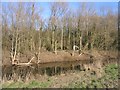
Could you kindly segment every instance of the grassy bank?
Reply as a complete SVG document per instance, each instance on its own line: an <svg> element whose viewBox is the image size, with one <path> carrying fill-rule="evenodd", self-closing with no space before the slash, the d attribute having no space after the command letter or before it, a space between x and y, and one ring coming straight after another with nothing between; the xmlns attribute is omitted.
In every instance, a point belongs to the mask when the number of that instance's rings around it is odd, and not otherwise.
<svg viewBox="0 0 120 90"><path fill-rule="evenodd" d="M48 88L50 86L51 82L51 80L45 81L47 82L42 82L33 80L33 81L28 82L30 83L18 82L12 82L8 83L8 82L3 84L2 87L5 88Z"/></svg>
<svg viewBox="0 0 120 90"><path fill-rule="evenodd" d="M74 82L70 83L68 86L65 87L70 88L117 88L118 86L118 66L114 64L111 64L109 65L104 68L105 74L105 75L100 78L96 78L96 76L90 76L88 75L86 79L86 77L82 77L85 78L81 81Z"/></svg>
<svg viewBox="0 0 120 90"><path fill-rule="evenodd" d="M70 76L64 75L66 76L60 76L48 77L47 76L46 81L35 80L27 82L28 83L20 82L7 82L2 85L4 89L5 88L43 88L56 87L71 88L117 88L118 86L118 66L114 64L111 64L109 65L104 68L105 74L103 77L99 78L96 77L96 75L91 75L91 73L87 73L87 74L82 76L79 74L83 72L79 72L73 73L75 74ZM73 79L74 80L71 80L71 76ZM76 78L77 75L77 80ZM56 84L57 81L57 86ZM69 77L69 79L67 78Z"/></svg>

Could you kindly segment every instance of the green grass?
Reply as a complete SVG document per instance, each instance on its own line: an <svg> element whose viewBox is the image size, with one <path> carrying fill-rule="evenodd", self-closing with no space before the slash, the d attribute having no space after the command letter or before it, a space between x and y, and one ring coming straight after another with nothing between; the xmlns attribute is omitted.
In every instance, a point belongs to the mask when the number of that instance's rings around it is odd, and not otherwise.
<svg viewBox="0 0 120 90"><path fill-rule="evenodd" d="M94 87L99 88L113 88L118 86L118 66L114 64L111 64L107 66L104 68L105 73L103 77L99 78L98 78L94 75L89 76L89 73L88 76L90 77L85 77L85 75L82 79L84 80L80 81L82 80L71 82L73 83L69 83L68 86L63 86L61 87L68 88L88 88L86 87L91 88L96 88ZM2 85L4 89L5 88L50 88L48 87L52 86L53 80L50 78L48 78L48 80L43 82L34 80L29 82L30 83L18 82L11 82L9 83L7 82Z"/></svg>
<svg viewBox="0 0 120 90"><path fill-rule="evenodd" d="M9 83L7 82L3 84L2 87L5 88L17 88L24 87L25 84L22 82L13 82Z"/></svg>
<svg viewBox="0 0 120 90"><path fill-rule="evenodd" d="M85 78L87 77L82 77L85 79L83 81L73 82L71 83L67 86L64 87L71 88L88 88L86 87L91 88L96 88L94 87L99 88L117 88L118 86L118 81L117 83L118 79L118 66L115 64L111 64L109 65L104 68L105 74L103 77L99 78L97 78L94 76L91 77L91 75L86 81Z"/></svg>
<svg viewBox="0 0 120 90"><path fill-rule="evenodd" d="M49 79L48 81L44 82L36 81L34 80L28 83L20 82L13 82L9 83L7 82L2 85L3 88L48 88L51 84L53 82Z"/></svg>
<svg viewBox="0 0 120 90"><path fill-rule="evenodd" d="M33 81L31 82L25 87L30 88L45 88L50 87L48 86L52 83L50 81L44 82Z"/></svg>
<svg viewBox="0 0 120 90"><path fill-rule="evenodd" d="M110 64L112 65L108 65L105 69L105 74L106 72L107 77L109 77L113 79L117 79L118 77L118 66L114 64Z"/></svg>

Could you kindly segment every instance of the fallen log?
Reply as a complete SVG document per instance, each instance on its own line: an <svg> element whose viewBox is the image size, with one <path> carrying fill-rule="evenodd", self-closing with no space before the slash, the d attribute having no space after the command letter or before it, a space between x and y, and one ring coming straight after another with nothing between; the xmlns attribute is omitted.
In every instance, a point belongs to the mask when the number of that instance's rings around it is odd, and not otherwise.
<svg viewBox="0 0 120 90"><path fill-rule="evenodd" d="M31 63L34 58L33 56L32 58L29 62L25 63L14 63L14 65L23 66L29 66L34 63Z"/></svg>

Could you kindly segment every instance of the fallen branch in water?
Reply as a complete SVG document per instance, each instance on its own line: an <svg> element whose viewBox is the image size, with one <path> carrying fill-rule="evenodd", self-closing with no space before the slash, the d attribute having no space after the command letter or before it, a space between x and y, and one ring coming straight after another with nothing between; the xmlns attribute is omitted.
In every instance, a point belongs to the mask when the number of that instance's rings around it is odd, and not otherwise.
<svg viewBox="0 0 120 90"><path fill-rule="evenodd" d="M33 56L30 61L26 63L14 63L14 65L18 65L23 66L21 65L25 66L28 66L32 64L33 63L31 63L34 58Z"/></svg>

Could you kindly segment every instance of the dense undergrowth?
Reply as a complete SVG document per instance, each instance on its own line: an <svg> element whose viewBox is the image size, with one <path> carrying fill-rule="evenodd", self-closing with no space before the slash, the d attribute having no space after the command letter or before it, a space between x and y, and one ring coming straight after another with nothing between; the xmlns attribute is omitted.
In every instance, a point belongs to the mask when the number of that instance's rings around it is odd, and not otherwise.
<svg viewBox="0 0 120 90"><path fill-rule="evenodd" d="M70 84L63 86L65 85L61 85L62 88L117 88L118 86L118 66L115 64L109 64L111 65L107 65L104 69L105 73L101 78L97 78L96 75L91 75L91 73L89 73L81 79L79 81L69 82L68 83ZM3 88L47 88L52 87L52 85L54 82L55 81L50 78L48 78L48 80L44 82L40 81L41 82L34 80L26 83L22 82L7 82L2 85Z"/></svg>
<svg viewBox="0 0 120 90"><path fill-rule="evenodd" d="M105 74L100 78L96 78L96 76L90 76L88 75L86 79L86 76L82 78L85 78L83 80L78 82L74 82L70 83L67 87L70 88L117 88L118 86L118 66L115 64L111 64L109 65L104 68Z"/></svg>

